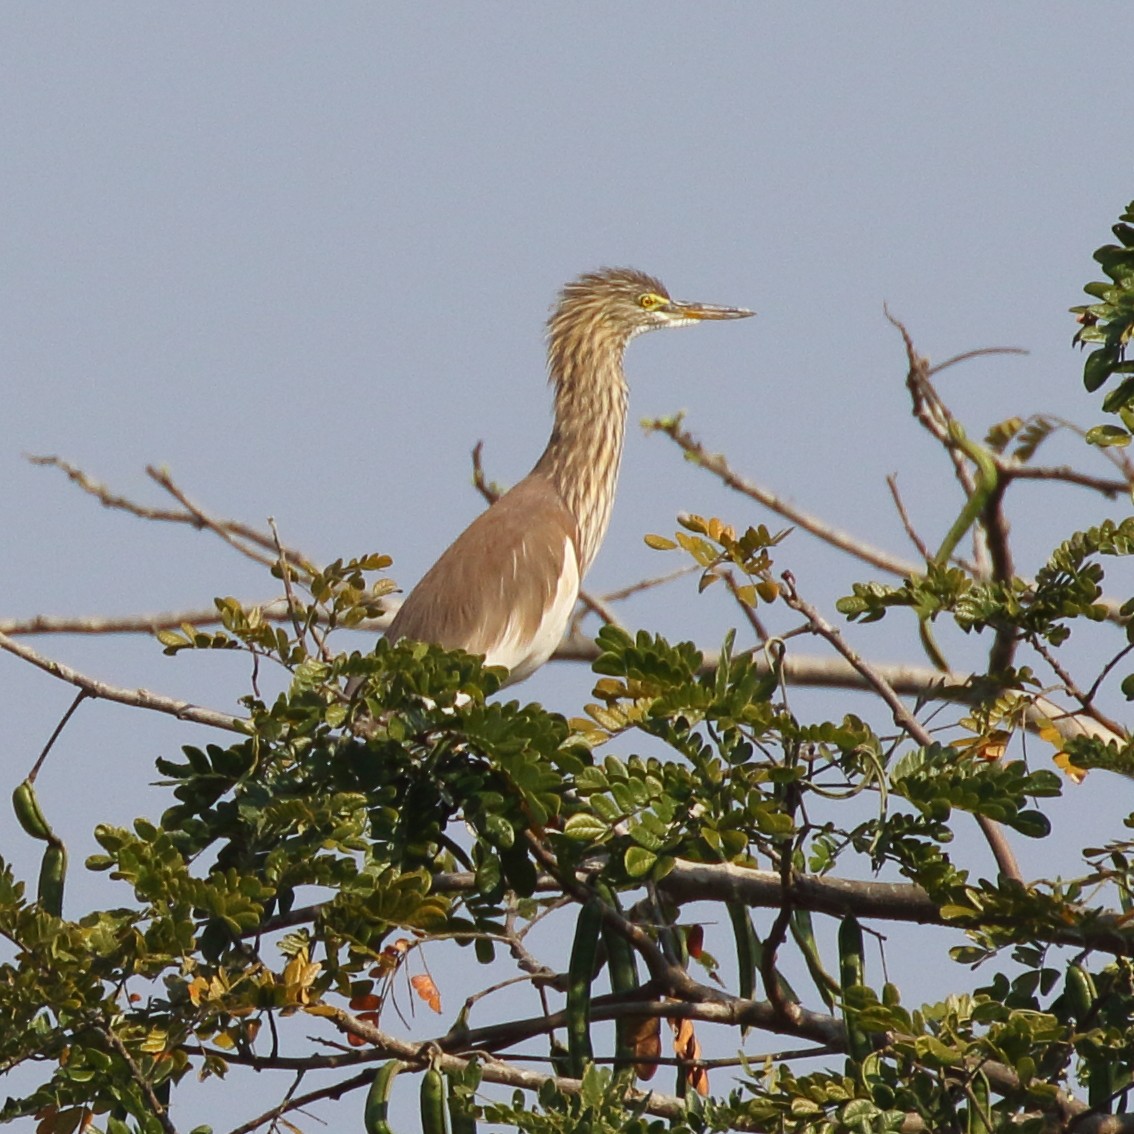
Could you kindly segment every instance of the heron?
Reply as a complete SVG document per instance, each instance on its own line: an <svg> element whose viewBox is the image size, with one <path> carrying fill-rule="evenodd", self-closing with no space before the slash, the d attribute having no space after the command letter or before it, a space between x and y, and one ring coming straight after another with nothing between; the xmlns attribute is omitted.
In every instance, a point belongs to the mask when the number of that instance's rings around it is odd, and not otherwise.
<svg viewBox="0 0 1134 1134"><path fill-rule="evenodd" d="M633 337L655 329L752 316L748 309L673 300L660 280L631 268L607 268L581 275L563 287L547 325L548 378L554 392L553 428L545 449L529 473L470 523L408 594L385 632L388 640L410 639L483 656L485 665L505 668L508 685L525 679L548 660L564 636L585 575L596 556L609 526L624 442L629 392L623 369L623 351Z"/></svg>

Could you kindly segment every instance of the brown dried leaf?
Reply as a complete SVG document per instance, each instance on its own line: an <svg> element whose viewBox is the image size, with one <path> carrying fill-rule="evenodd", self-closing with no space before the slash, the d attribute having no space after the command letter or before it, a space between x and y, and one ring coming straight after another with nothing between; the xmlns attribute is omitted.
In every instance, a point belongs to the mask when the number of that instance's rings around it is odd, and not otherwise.
<svg viewBox="0 0 1134 1134"><path fill-rule="evenodd" d="M629 1033L635 1056L635 1072L638 1080L649 1081L655 1075L658 1066L656 1062L661 1053L661 1019L657 1017L630 1017L624 1022Z"/></svg>
<svg viewBox="0 0 1134 1134"><path fill-rule="evenodd" d="M683 1072L687 1084L701 1095L707 1095L709 1087L707 1070L700 1064L701 1048L695 1034L693 1023L689 1020L670 1021L674 1032L674 1048L677 1058L684 1063Z"/></svg>

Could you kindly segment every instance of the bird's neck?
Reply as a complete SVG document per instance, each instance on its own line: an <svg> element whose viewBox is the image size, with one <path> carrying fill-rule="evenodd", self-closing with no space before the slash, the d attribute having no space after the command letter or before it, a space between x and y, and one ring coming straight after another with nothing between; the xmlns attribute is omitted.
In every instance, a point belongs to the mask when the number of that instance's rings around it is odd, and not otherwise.
<svg viewBox="0 0 1134 1134"><path fill-rule="evenodd" d="M533 472L547 476L574 517L577 525L580 576L588 569L601 544L610 521L623 446L628 407L628 389L621 366L621 350L602 352L604 359L588 353L556 356L553 342L551 358L555 397L554 425L548 444Z"/></svg>

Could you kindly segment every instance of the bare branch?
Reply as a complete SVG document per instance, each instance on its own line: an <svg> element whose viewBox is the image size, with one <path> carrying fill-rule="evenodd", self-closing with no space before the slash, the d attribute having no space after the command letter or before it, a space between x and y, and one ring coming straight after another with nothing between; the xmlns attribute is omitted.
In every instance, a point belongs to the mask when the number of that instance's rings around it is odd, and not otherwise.
<svg viewBox="0 0 1134 1134"><path fill-rule="evenodd" d="M1024 465L1002 460L1001 468L1005 475L1014 480L1030 480L1063 482L1073 485L1087 488L1099 493L1109 499L1125 497L1130 493L1131 486L1129 482L1092 476L1081 472L1068 466L1038 466Z"/></svg>
<svg viewBox="0 0 1134 1134"><path fill-rule="evenodd" d="M374 1072L371 1068L340 1082L300 1095L293 1095L290 1091L279 1104L260 1115L232 1129L228 1134L250 1134L265 1123L273 1122L287 1113L302 1109L324 1099L338 1099L351 1091L367 1085L373 1080ZM297 1086L302 1075L301 1071L292 1089Z"/></svg>
<svg viewBox="0 0 1134 1134"><path fill-rule="evenodd" d="M690 460L716 476L727 486L757 501L809 533L847 553L884 571L901 576L918 572L920 566L892 555L827 524L813 515L798 508L769 490L746 479L733 470L723 455L710 453L688 432L682 429L676 420L659 420L645 423L648 430L664 434L677 444Z"/></svg>
<svg viewBox="0 0 1134 1134"><path fill-rule="evenodd" d="M147 474L160 486L172 495L196 521L195 526L200 530L210 530L241 554L259 564L271 568L274 563L274 558L262 554L249 545L247 541L237 536L226 522L212 517L190 500L184 492L173 481L168 471L148 465L146 469Z"/></svg>
<svg viewBox="0 0 1134 1134"><path fill-rule="evenodd" d="M932 553L914 528L905 507L898 488L896 474L891 474L886 477L886 481L903 527L908 537L918 551L927 562L932 559Z"/></svg>
<svg viewBox="0 0 1134 1134"><path fill-rule="evenodd" d="M198 509L173 510L148 507L114 493L104 484L91 477L81 469L56 456L50 455L27 455L31 464L57 468L66 474L71 481L106 507L123 511L142 519L183 524L201 530L208 529L244 540L269 552L274 550L271 535L235 521L213 519ZM303 570L308 570L308 560L297 551L288 551L288 555L294 566ZM151 476L168 491L172 491L161 479L169 474L148 470Z"/></svg>
<svg viewBox="0 0 1134 1134"><path fill-rule="evenodd" d="M180 719L247 735L249 729L248 722L238 717L171 698L142 689L130 690L114 686L90 677L71 667L42 655L5 634L0 633L0 648L39 668L45 672L86 692L87 696L172 715Z"/></svg>
<svg viewBox="0 0 1134 1134"><path fill-rule="evenodd" d="M86 690L80 689L76 696L54 729L27 777L28 783L34 783L38 774L50 751L66 725L79 706L89 695Z"/></svg>

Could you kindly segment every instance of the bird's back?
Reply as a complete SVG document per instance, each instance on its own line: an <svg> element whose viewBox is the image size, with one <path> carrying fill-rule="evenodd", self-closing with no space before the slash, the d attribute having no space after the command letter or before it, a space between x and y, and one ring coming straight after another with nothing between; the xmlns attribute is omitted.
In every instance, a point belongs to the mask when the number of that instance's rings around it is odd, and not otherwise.
<svg viewBox="0 0 1134 1134"><path fill-rule="evenodd" d="M477 517L454 541L406 598L387 631L388 639L408 638L485 655L486 664L508 667L511 682L522 680L547 660L561 640L577 598L580 583L576 521L552 483L545 477L533 472Z"/></svg>

